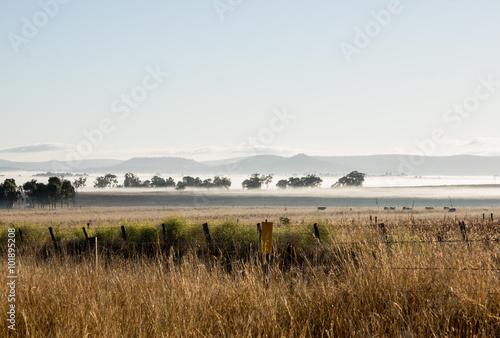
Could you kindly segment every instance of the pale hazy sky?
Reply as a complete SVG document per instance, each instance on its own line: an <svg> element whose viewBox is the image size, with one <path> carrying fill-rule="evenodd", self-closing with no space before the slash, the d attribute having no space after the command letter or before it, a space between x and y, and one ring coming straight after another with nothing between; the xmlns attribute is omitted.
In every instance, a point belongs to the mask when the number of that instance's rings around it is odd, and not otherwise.
<svg viewBox="0 0 500 338"><path fill-rule="evenodd" d="M125 159L134 156L182 156L202 160L262 153L288 155L303 152L313 155L344 155L423 152L428 155L465 153L500 156L500 39L500 2L496 0L307 1L292 0L90 1L65 0L19 1L4 1L0 15L0 110L1 114L0 159L26 161L63 160L68 157ZM95 132L96 127L104 130L102 137Z"/></svg>

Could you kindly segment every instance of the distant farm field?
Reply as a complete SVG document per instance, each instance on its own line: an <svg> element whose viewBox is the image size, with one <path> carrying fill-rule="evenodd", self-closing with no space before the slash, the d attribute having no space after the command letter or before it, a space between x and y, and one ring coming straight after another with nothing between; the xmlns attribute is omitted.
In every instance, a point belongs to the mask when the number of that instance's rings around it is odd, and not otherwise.
<svg viewBox="0 0 500 338"><path fill-rule="evenodd" d="M453 206L468 207L500 207L500 185L484 185L482 186L399 187L387 187L377 188L373 187L330 189L304 189L232 191L216 189L200 189L181 191L158 189L152 189L135 191L131 189L88 192L82 192L77 195L76 205L85 207L102 206L114 207L119 206L183 207L246 206L277 206L281 207L292 206L296 207L307 206L348 207L374 207L395 206L399 207L408 206L424 207L428 206L440 208L450 205L450 199Z"/></svg>
<svg viewBox="0 0 500 338"><path fill-rule="evenodd" d="M5 252L9 229L15 228L17 276L16 305L16 333L21 336L222 336L500 336L500 208L458 208L454 213L439 207L432 210L423 208L384 210L383 206L370 208L348 207L273 207L200 206L196 207L88 207L50 210L34 209L0 210L1 251ZM272 254L267 258L258 252L260 243L257 224L267 220L274 223ZM86 243L82 227L89 237L97 237L97 251ZM2 334L16 336L3 325ZM205 222L210 235L209 243L203 226ZM7 261L2 260L2 272L7 270ZM2 308L7 309L7 299L2 297ZM51 237L48 227L53 229L55 244Z"/></svg>

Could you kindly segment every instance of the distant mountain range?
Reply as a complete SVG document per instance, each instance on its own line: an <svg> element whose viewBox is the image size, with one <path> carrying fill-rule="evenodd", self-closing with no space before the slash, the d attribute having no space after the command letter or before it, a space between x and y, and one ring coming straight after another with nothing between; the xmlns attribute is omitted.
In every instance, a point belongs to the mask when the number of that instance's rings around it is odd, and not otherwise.
<svg viewBox="0 0 500 338"><path fill-rule="evenodd" d="M13 162L0 159L0 171L24 170L29 171L65 171L72 172L86 170L91 168L95 168L116 165L124 162L120 160L102 159L83 160L77 163L71 163L60 161L54 161L56 160L41 162Z"/></svg>
<svg viewBox="0 0 500 338"><path fill-rule="evenodd" d="M344 174L354 170L360 171L370 175L398 174L405 172L410 175L483 175L487 176L500 175L500 156L492 157L467 155L434 157L413 157L406 155L335 156L309 156L302 153L291 157L287 157L272 155L260 155L243 158L231 158L224 160L198 162L194 160L176 157L140 158L134 158L124 161L107 159L83 160L75 166L61 161L33 162L13 162L0 160L0 171L12 171L16 170L35 171L53 171L99 173L122 173L126 172L141 173L157 173L169 175L179 174L188 175L219 175L250 174L255 173L285 175L302 175L306 174L327 175Z"/></svg>

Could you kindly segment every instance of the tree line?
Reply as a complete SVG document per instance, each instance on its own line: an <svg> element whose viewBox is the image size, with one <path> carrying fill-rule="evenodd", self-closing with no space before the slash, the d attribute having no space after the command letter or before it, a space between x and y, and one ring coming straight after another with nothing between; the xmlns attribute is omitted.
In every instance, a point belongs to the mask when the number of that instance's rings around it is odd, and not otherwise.
<svg viewBox="0 0 500 338"><path fill-rule="evenodd" d="M49 206L56 208L59 203L61 207L75 202L77 190L86 186L86 176L75 179L73 183L63 178L55 177L50 177L47 184L38 182L34 179L21 186L17 186L15 180L11 178L0 184L0 208L10 208L25 195L30 207L38 206L42 208ZM142 181L138 176L132 173L125 173L124 185L119 185L117 176L113 174L107 174L96 178L94 182L94 188L123 187L147 187L161 188L173 187L177 190L183 190L188 187L207 188L224 188L228 189L231 185L231 179L223 176L217 176L203 180L198 177L185 176L176 183L172 177L166 178L156 175L149 180ZM276 186L281 189L306 187L311 188L319 188L323 180L315 175L309 175L302 177L291 177L287 179L282 179L277 182ZM264 175L255 173L242 182L242 188L247 189L261 189L263 185L268 188L273 179L273 175ZM362 186L366 175L356 170L339 179L332 187Z"/></svg>
<svg viewBox="0 0 500 338"><path fill-rule="evenodd" d="M59 203L62 208L64 204L69 205L70 203L74 204L76 197L76 190L69 180L62 180L58 177L50 177L48 180L48 184L39 183L35 180L27 181L22 187L24 193L31 207L37 205L43 208L48 205L54 207L55 209Z"/></svg>
<svg viewBox="0 0 500 338"><path fill-rule="evenodd" d="M231 185L231 180L226 177L215 176L214 178L208 178L203 180L198 177L184 176L181 181L176 182L172 177L164 178L158 175L153 176L150 180L143 181L135 174L126 172L123 185L118 184L117 176L112 174L108 174L96 178L94 182L94 188L101 188L118 187L135 188L139 187L150 188L175 187L176 190L182 190L188 187L209 188L229 188ZM323 181L320 177L312 174L301 177L291 177L287 179L282 179L277 182L276 186L281 189L306 187L311 188L319 188ZM269 187L273 180L274 174L265 175L257 173L256 172L242 182L243 189L260 189L264 186ZM355 186L361 186L364 181L365 174L357 171L353 171L339 179L332 187ZM81 186L81 182L74 181L77 188Z"/></svg>
<svg viewBox="0 0 500 338"><path fill-rule="evenodd" d="M199 177L185 176L180 181L176 182L172 177L164 178L158 175L153 176L150 180L142 181L135 173L126 173L122 185L119 184L117 176L113 174L109 173L98 177L94 180L94 188L141 188L165 188L172 187L178 190L183 190L189 187L204 188L224 188L228 189L231 185L231 179L223 176L217 176L203 180ZM312 174L301 177L291 177L287 179L281 179L275 184L279 189L296 188L319 188L323 181L320 177ZM242 182L243 189L260 189L264 186L268 188L274 178L273 174L266 175L255 173ZM364 183L365 174L357 171L354 171L342 177L334 184L330 187L360 186ZM86 183L86 178L79 178L72 183L76 189L85 187Z"/></svg>
<svg viewBox="0 0 500 338"><path fill-rule="evenodd" d="M312 188L316 188L320 187L323 181L321 178L314 175L308 175L304 177L291 177L288 179L283 179L278 181L276 185L279 189L294 188L300 188L305 187Z"/></svg>
<svg viewBox="0 0 500 338"><path fill-rule="evenodd" d="M142 181L136 174L130 173L125 173L123 185L118 184L117 176L112 174L105 174L107 175L97 177L94 182L94 188L110 188L114 187L119 188L123 187L128 188L162 188L175 187L176 190L183 190L188 187L209 188L229 188L231 185L231 179L226 177L216 176L213 178L208 178L203 180L198 177L184 176L181 181L176 182L172 177L164 178L158 175L153 176L150 180Z"/></svg>
<svg viewBox="0 0 500 338"><path fill-rule="evenodd" d="M282 179L278 181L276 185L279 189L296 188L319 188L323 181L319 176L311 174L301 177L291 177L287 179ZM253 174L242 182L242 187L245 189L261 189L264 184L267 188L272 181L274 175L263 175L257 173ZM354 171L342 177L334 184L331 187L362 186L366 174Z"/></svg>
<svg viewBox="0 0 500 338"><path fill-rule="evenodd" d="M0 207L7 208L9 209L25 195L26 201L30 207L38 206L42 208L49 206L56 208L59 203L62 208L66 204L74 203L76 198L76 190L70 181L66 180L62 180L58 177L50 177L47 184L38 182L34 179L25 183L21 186L17 186L14 179L6 179L3 184L0 184Z"/></svg>

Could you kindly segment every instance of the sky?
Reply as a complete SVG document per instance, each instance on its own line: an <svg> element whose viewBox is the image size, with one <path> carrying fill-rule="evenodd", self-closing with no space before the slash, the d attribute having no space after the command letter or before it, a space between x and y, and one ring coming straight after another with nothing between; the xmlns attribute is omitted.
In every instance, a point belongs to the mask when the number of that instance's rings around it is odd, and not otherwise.
<svg viewBox="0 0 500 338"><path fill-rule="evenodd" d="M8 0L3 4L0 14L0 159L15 161L71 160L104 158L123 159L140 156L176 156L202 160L212 160L261 154L293 155L299 153L318 155L421 154L432 156L461 154L500 155L500 46L498 42L500 2L492 0L396 0L382 1L280 0L102 1L55 0L25 1Z"/></svg>

